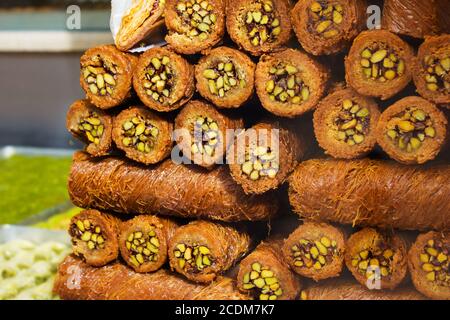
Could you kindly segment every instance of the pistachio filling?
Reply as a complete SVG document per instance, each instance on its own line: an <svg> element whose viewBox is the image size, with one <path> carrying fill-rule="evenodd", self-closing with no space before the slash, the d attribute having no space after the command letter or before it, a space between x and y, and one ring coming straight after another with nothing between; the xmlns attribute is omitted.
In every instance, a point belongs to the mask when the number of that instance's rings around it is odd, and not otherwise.
<svg viewBox="0 0 450 320"><path fill-rule="evenodd" d="M101 96L112 95L114 91L116 85L118 74L120 71L117 65L113 63L103 59L98 55L91 58L91 64L87 66L83 67L81 71L83 75L84 81L88 84L89 90L92 94Z"/></svg>
<svg viewBox="0 0 450 320"><path fill-rule="evenodd" d="M358 274L359 273L366 276L368 279L374 276L381 279L391 276L392 272L392 264L394 253L395 252L391 249L386 240L377 239L372 246L361 251L357 254L352 257L351 265L357 270Z"/></svg>
<svg viewBox="0 0 450 320"><path fill-rule="evenodd" d="M215 262L208 247L206 246L196 244L192 245L187 245L183 243L178 243L173 252L175 257L178 259L178 263L179 267L188 272L197 273L201 272L205 268L210 266Z"/></svg>
<svg viewBox="0 0 450 320"><path fill-rule="evenodd" d="M425 80L427 84L427 89L431 91L441 91L446 94L450 94L450 56L446 56L441 59L431 56L426 56L424 59L425 69L426 67L427 72L425 76Z"/></svg>
<svg viewBox="0 0 450 320"><path fill-rule="evenodd" d="M274 11L273 4L272 0L259 0L255 2L255 9L247 12L245 16L243 17L245 21L245 26L251 43L255 46L262 45L266 42L271 42L275 41L278 36L281 32L280 22L276 15Z"/></svg>
<svg viewBox="0 0 450 320"><path fill-rule="evenodd" d="M170 59L168 56L164 56L161 58L157 57L153 57L150 62L146 69L145 75L145 79L143 83L144 87L146 90L146 94L154 100L160 103L164 103L165 99L169 97L170 94L174 85L174 81L172 69L170 65Z"/></svg>
<svg viewBox="0 0 450 320"><path fill-rule="evenodd" d="M215 154L216 148L220 140L220 136L219 127L216 121L209 117L199 116L196 120L194 124L194 128L193 133L194 141L191 146L191 150L192 154L207 154L208 156L212 156Z"/></svg>
<svg viewBox="0 0 450 320"><path fill-rule="evenodd" d="M307 292L304 290L302 290L300 294L300 300L306 300L308 299Z"/></svg>
<svg viewBox="0 0 450 320"><path fill-rule="evenodd" d="M129 147L133 147L137 150L144 153L150 153L154 147L159 134L159 129L149 120L142 117L138 115L124 122L122 126L122 131L121 133L123 137L122 142L124 146Z"/></svg>
<svg viewBox="0 0 450 320"><path fill-rule="evenodd" d="M365 136L368 132L370 119L370 113L369 109L365 107L361 107L349 99L345 99L342 103L342 108L337 117L335 118L334 123L337 126L336 139L344 142L351 146L363 143L365 139Z"/></svg>
<svg viewBox="0 0 450 320"><path fill-rule="evenodd" d="M179 1L176 6L177 13L186 27L185 30L185 34L191 38L198 37L199 40L206 40L211 32L213 32L214 26L217 20L216 16L213 12L213 8L211 4L207 1L203 0L187 0L185 1Z"/></svg>
<svg viewBox="0 0 450 320"><path fill-rule="evenodd" d="M398 54L394 50L383 43L375 43L367 47L360 53L360 65L366 78L383 82L394 79L403 75L405 71L405 63L403 59L399 58Z"/></svg>
<svg viewBox="0 0 450 320"><path fill-rule="evenodd" d="M294 65L280 63L276 66L271 67L269 71L270 75L270 79L265 84L266 91L272 101L287 103L299 104L308 101L310 94L310 89L304 82L298 69Z"/></svg>
<svg viewBox="0 0 450 320"><path fill-rule="evenodd" d="M291 246L291 253L294 259L294 265L297 267L301 267L312 268L316 270L319 270L328 263L332 262L333 258L339 254L336 241L332 240L325 236L322 236L320 240L302 239L299 240L298 244Z"/></svg>
<svg viewBox="0 0 450 320"><path fill-rule="evenodd" d="M421 266L422 270L426 272L426 279L431 282L435 282L437 285L441 286L450 287L450 282L449 261L448 256L450 249L450 245L440 240L436 240L430 239L425 246L423 251L420 255Z"/></svg>
<svg viewBox="0 0 450 320"><path fill-rule="evenodd" d="M238 86L244 88L246 84L245 78L245 74L241 71L236 69L235 65L230 59L225 62L219 62L215 67L206 69L204 70L203 75L208 81L209 90L211 94L221 97L225 96L227 92Z"/></svg>
<svg viewBox="0 0 450 320"><path fill-rule="evenodd" d="M260 265L260 263L256 262L251 265L252 270L246 273L243 277L243 289L248 290L253 290L256 297L260 300L277 300L283 293L282 289L278 280L273 271L271 271L269 267Z"/></svg>
<svg viewBox="0 0 450 320"><path fill-rule="evenodd" d="M157 261L159 251L160 243L153 227L146 233L137 231L130 233L127 239L126 243L126 247L129 251L130 255L129 260L135 267L139 267L141 265L148 262L153 262Z"/></svg>
<svg viewBox="0 0 450 320"><path fill-rule="evenodd" d="M337 36L339 33L339 25L341 25L343 21L343 9L342 5L338 4L334 5L322 0L313 2L310 7L309 14L310 23L309 24L310 32L314 32L323 37L327 39Z"/></svg>
<svg viewBox="0 0 450 320"><path fill-rule="evenodd" d="M88 117L80 119L78 126L78 131L79 129L80 134L84 135L89 142L98 145L102 136L104 131L104 127L99 117L96 112L90 112Z"/></svg>
<svg viewBox="0 0 450 320"><path fill-rule="evenodd" d="M386 134L391 140L391 141L401 149L410 152L415 151L421 147L423 142L427 138L431 139L435 137L436 133L435 129L433 126L433 122L429 115L421 109L417 107L408 107L406 110L396 115L388 122Z"/></svg>
<svg viewBox="0 0 450 320"><path fill-rule="evenodd" d="M259 178L267 177L271 179L275 178L278 172L279 168L279 163L276 154L272 151L270 147L258 146L252 149L248 148L245 154L245 162L241 166L241 170L245 176L254 181L261 179Z"/></svg>
<svg viewBox="0 0 450 320"><path fill-rule="evenodd" d="M82 220L78 220L73 224L71 225L70 232L71 236L78 239L78 241L82 241L82 242L86 243L87 248L91 250L100 249L104 249L106 237L102 232L101 228L93 223L87 219Z"/></svg>

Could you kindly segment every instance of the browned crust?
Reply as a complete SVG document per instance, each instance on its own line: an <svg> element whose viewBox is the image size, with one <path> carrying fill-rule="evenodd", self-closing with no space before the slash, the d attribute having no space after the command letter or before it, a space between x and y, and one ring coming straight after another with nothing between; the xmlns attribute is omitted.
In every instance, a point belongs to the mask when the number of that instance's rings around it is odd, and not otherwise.
<svg viewBox="0 0 450 320"><path fill-rule="evenodd" d="M277 40L273 42L266 42L262 45L254 46L247 35L247 31L244 25L246 14L247 11L258 8L258 0L228 0L226 20L227 30L231 38L238 46L251 54L251 55L258 56L263 54L280 50L291 38L292 30L291 23L289 17L289 12L291 8L291 4L290 0L272 0L273 4L273 9L280 22L281 31L277 38Z"/></svg>
<svg viewBox="0 0 450 320"><path fill-rule="evenodd" d="M94 156L101 156L106 155L112 150L112 131L113 121L110 115L107 114L93 105L87 100L76 100L69 108L66 119L66 126L69 132L76 138L82 141L86 144L85 151ZM95 143L89 142L79 130L78 128L80 120L89 116L88 115L93 112L97 113L101 122L104 127L104 131L100 139L100 142L97 146Z"/></svg>
<svg viewBox="0 0 450 320"><path fill-rule="evenodd" d="M119 239L119 245L120 253L123 259L127 264L130 267L136 272L140 273L153 272L161 268L165 264L168 259L168 245L169 241L179 226L177 223L172 220L152 215L140 215L121 224ZM130 251L127 249L126 244L127 239L130 234L136 232L141 232L146 235L151 230L155 231L157 237L159 242L159 251L157 255L157 261L147 261L136 267L130 260Z"/></svg>
<svg viewBox="0 0 450 320"><path fill-rule="evenodd" d="M413 51L409 45L396 35L386 30L372 30L361 32L355 39L348 55L345 59L346 79L347 83L359 93L367 96L378 97L385 100L393 96L405 88L411 80L414 61ZM376 82L370 79L366 79L360 65L360 52L369 44L374 42L387 43L390 47L394 49L397 53L405 62L405 71L403 75L392 80L383 83L378 81Z"/></svg>
<svg viewBox="0 0 450 320"><path fill-rule="evenodd" d="M314 109L327 90L328 81L330 77L328 70L323 66L305 54L297 50L291 49L287 49L281 52L262 56L257 66L255 75L256 91L263 107L270 112L278 116L293 118ZM269 95L266 91L266 82L270 79L269 69L280 62L287 62L297 68L302 74L302 78L305 84L310 90L310 96L307 102L299 104L294 104L290 102L286 103L275 101L271 101Z"/></svg>
<svg viewBox="0 0 450 320"><path fill-rule="evenodd" d="M173 124L152 111L142 107L136 106L138 107L131 107L123 111L114 118L112 136L115 143L118 148L124 151L127 157L138 162L146 164L154 164L159 162L166 158L170 155L172 148L172 142ZM123 144L123 136L122 132L123 124L138 115L146 120L150 120L153 125L158 128L159 132L158 137L153 148L150 153L144 153L139 151L133 146L128 147Z"/></svg>
<svg viewBox="0 0 450 320"><path fill-rule="evenodd" d="M448 232L444 233L431 231L424 234L420 234L415 242L410 248L408 256L408 266L412 281L417 290L429 298L439 300L450 300L450 287L439 286L432 284L425 277L427 273L420 268L420 258L419 256L428 240L442 239L445 243L450 244L450 236Z"/></svg>
<svg viewBox="0 0 450 320"><path fill-rule="evenodd" d="M398 101L389 107L381 114L376 130L376 135L377 141L380 146L392 159L405 164L422 164L430 160L433 160L439 153L447 141L447 120L444 114L435 105L420 97L407 97ZM436 131L436 136L431 139L425 139L421 147L415 151L411 152L407 152L394 145L391 140L386 134L386 126L390 119L408 107L415 107L419 107L429 115L433 122L433 126Z"/></svg>
<svg viewBox="0 0 450 320"><path fill-rule="evenodd" d="M304 1L298 1L290 15L292 25L298 40L304 49L309 53L315 55L328 55L340 52L350 45L351 41L365 28L366 16L366 11L367 5L365 0L339 0L333 1L333 4L341 4L344 10L342 26L340 26L338 35L332 38L328 39L311 32L308 12L311 5L315 0L306 0Z"/></svg>
<svg viewBox="0 0 450 320"><path fill-rule="evenodd" d="M118 238L119 230L121 221L115 216L101 212L97 210L84 210L73 217L70 224L68 232L72 239L73 253L78 256L89 265L97 267L103 266L117 259L119 253ZM102 249L89 250L85 242L79 242L74 236L72 229L77 221L82 221L86 219L96 222L94 224L100 227L105 240L105 247Z"/></svg>
<svg viewBox="0 0 450 320"><path fill-rule="evenodd" d="M450 10L450 2L447 0L435 0L436 2L437 14L440 30L441 28L441 33L450 33L450 19L448 19L448 13Z"/></svg>
<svg viewBox="0 0 450 320"><path fill-rule="evenodd" d="M428 36L419 48L413 75L414 82L418 93L424 98L437 104L450 104L450 94L445 94L445 92L434 92L427 89L427 83L425 79L426 70L426 66L424 63L424 57L431 55L441 57L450 56L450 34L443 34L439 36L429 37Z"/></svg>
<svg viewBox="0 0 450 320"><path fill-rule="evenodd" d="M386 0L384 3L382 21L382 28L398 34L410 36L416 38L423 38L428 35L433 35L439 33L440 29L438 24L437 13L436 0L427 1L419 0Z"/></svg>
<svg viewBox="0 0 450 320"><path fill-rule="evenodd" d="M287 125L279 121L264 121L255 125L251 128L256 133L257 141L250 139L246 131L242 131L236 138L227 155L227 161L229 165L231 175L235 182L238 183L246 194L261 194L271 190L277 189L281 184L283 184L305 154L306 150L306 143L302 138L295 130L293 126ZM243 145L253 148L260 146L271 146L272 134L275 139L275 143L278 142L279 169L275 178L261 177L255 182L242 172L241 167L244 161L244 150L240 147ZM277 134L274 130L279 130Z"/></svg>
<svg viewBox="0 0 450 320"><path fill-rule="evenodd" d="M252 264L256 262L262 264L260 265L269 267L278 281L283 292L281 296L277 298L281 300L292 300L298 297L301 287L300 279L290 270L285 262L281 253L282 245L283 244L282 240L276 240L272 239L265 242L261 242L254 251L241 261L237 278L237 285L240 291L248 294L250 291L243 288L243 279L244 275L252 270Z"/></svg>
<svg viewBox="0 0 450 320"><path fill-rule="evenodd" d="M237 221L248 220L253 221L270 219L278 212L278 202L274 193L261 196L246 196L242 190L234 183L225 167L222 166L210 172L196 168L176 164L169 159L156 166L147 167L112 157L97 160L82 153L76 153L70 174L68 187L70 196L74 204L83 207L102 208L126 214L146 214L150 212L157 212L161 214L195 218L206 218L225 221Z"/></svg>
<svg viewBox="0 0 450 320"><path fill-rule="evenodd" d="M132 77L133 70L136 58L130 54L127 54L118 50L114 45L103 45L97 47L91 48L86 51L80 59L80 64L81 68L91 64L93 57L99 56L103 59L113 62L120 68L116 82L115 90L113 95L109 95L101 96L92 94L89 89L89 85L84 80L82 71L80 74L80 85L85 92L87 98L96 106L101 109L108 109L122 104L127 98L131 97Z"/></svg>
<svg viewBox="0 0 450 320"><path fill-rule="evenodd" d="M391 263L391 275L388 277L381 277L380 285L380 289L395 289L404 279L407 273L407 246L405 240L398 234L390 234L386 231L382 232L373 228L365 228L351 235L348 240L345 255L345 262L347 267L355 278L361 285L366 286L367 284L367 280L366 276L359 273L356 267L352 266L352 258L364 250L371 250L378 239L387 241L388 248L392 250L394 254Z"/></svg>
<svg viewBox="0 0 450 320"><path fill-rule="evenodd" d="M363 157L373 150L376 143L375 130L380 114L377 103L371 98L360 95L350 88L336 90L321 101L315 110L313 122L314 126L314 132L319 145L324 149L326 154L336 158L351 159ZM370 112L370 118L368 130L362 143L352 146L348 145L345 141L340 141L336 139L335 134L336 127L334 123L335 117L342 107L342 102L346 99L350 99L360 106L361 108L366 107Z"/></svg>
<svg viewBox="0 0 450 320"><path fill-rule="evenodd" d="M345 234L339 229L331 225L323 223L307 222L298 227L295 231L290 234L288 238L284 241L283 250L283 254L285 261L289 264L290 268L300 275L318 281L339 276L342 270L344 264L345 240ZM338 252L336 256L333 256L331 261L326 263L320 270L304 267L298 267L294 265L294 259L291 248L293 246L298 244L300 239L307 239L311 241L319 241L324 236L335 241Z"/></svg>
<svg viewBox="0 0 450 320"><path fill-rule="evenodd" d="M340 279L333 279L314 284L307 288L302 293L306 295L306 300L386 300L426 300L426 298L409 286L397 288L393 291L381 290L370 290L359 284L342 278Z"/></svg>
<svg viewBox="0 0 450 320"><path fill-rule="evenodd" d="M434 229L441 230L449 227L450 202L447 200L450 193L450 166L446 165L430 167L411 166L407 167L391 162L386 162L363 159L350 161L338 160L309 160L300 164L290 178L290 188L289 192L290 202L295 212L304 217L347 224L370 226L391 227L415 230Z"/></svg>
<svg viewBox="0 0 450 320"><path fill-rule="evenodd" d="M198 91L204 98L208 100L216 106L220 108L238 108L252 96L254 91L254 79L255 65L247 55L237 50L226 47L219 47L212 50L205 56L201 58L195 68L195 77L197 82L196 86ZM235 66L238 73L243 74L246 84L243 89L239 85L228 91L223 98L211 93L209 89L208 80L203 75L204 70L216 65L218 62L226 62L231 61Z"/></svg>
<svg viewBox="0 0 450 320"><path fill-rule="evenodd" d="M100 268L93 268L74 257L68 256L59 267L55 281L53 291L64 300L247 300L248 298L237 291L232 280L228 278L221 277L209 285L194 284L181 278L166 270L160 270L154 273L136 273L120 263L116 263Z"/></svg>
<svg viewBox="0 0 450 320"><path fill-rule="evenodd" d="M183 275L188 279L195 282L204 283L208 283L213 281L221 274L229 269L239 261L247 252L250 246L250 238L248 234L231 226L212 222L198 220L190 223L177 229L169 243L168 253L171 269ZM211 251L211 266L205 268L197 273L187 271L180 267L178 263L178 259L173 255L177 244L181 243L188 245L198 245L205 246Z"/></svg>
<svg viewBox="0 0 450 320"><path fill-rule="evenodd" d="M183 54L191 54L200 53L212 47L221 41L225 32L225 14L226 0L208 0L208 2L213 8L211 13L215 13L216 17L215 27L213 31L205 41L198 38L191 38L186 36L184 32L186 28L183 23L182 18L178 16L176 6L179 0L167 0L165 14L165 22L169 32L166 36L165 39L170 46L177 52Z"/></svg>
<svg viewBox="0 0 450 320"><path fill-rule="evenodd" d="M181 111L175 119L175 130L183 130L183 132L177 131L176 139L179 146L184 155L194 163L206 168L212 168L215 164L222 163L226 154L226 152L233 140L234 136L233 134L227 134L227 130L236 130L244 126L243 120L241 118L231 117L218 111L211 105L205 102L198 100L190 101ZM216 148L217 152L212 156L205 154L198 156L192 155L191 148L191 144L194 139L193 134L194 126L197 116L209 117L216 121L219 127L220 135L220 139Z"/></svg>
<svg viewBox="0 0 450 320"><path fill-rule="evenodd" d="M190 100L195 91L194 76L194 67L187 62L183 57L173 52L166 48L161 48L157 47L147 51L140 56L133 74L133 86L140 99L147 107L160 112L166 112L176 110ZM146 94L146 90L144 86L145 74L145 70L153 57L163 58L162 57L167 55L170 59L173 73L173 78L176 79L170 94L170 99L167 99L163 104L154 100Z"/></svg>

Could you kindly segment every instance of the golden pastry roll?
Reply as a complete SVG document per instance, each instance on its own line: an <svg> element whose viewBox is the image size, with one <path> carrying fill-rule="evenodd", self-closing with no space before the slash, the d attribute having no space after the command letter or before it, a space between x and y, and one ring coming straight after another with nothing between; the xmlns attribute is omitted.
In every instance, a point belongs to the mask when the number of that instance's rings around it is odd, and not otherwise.
<svg viewBox="0 0 450 320"><path fill-rule="evenodd" d="M290 178L289 197L293 210L302 217L311 219L363 226L374 226L414 230L424 230L429 229L444 230L450 226L450 203L447 199L450 192L450 165L418 166L406 166L393 162L366 159L352 160L317 159L303 162L298 166Z"/></svg>
<svg viewBox="0 0 450 320"><path fill-rule="evenodd" d="M237 117L226 114L217 110L211 104L198 100L188 102L178 115L175 120L176 139L183 155L196 164L206 168L211 168L216 164L223 164L226 153L235 136L234 132L244 126L242 119Z"/></svg>
<svg viewBox="0 0 450 320"><path fill-rule="evenodd" d="M66 126L68 130L73 136L86 144L85 151L94 156L101 156L106 155L112 150L112 133L113 121L111 116L100 109L97 108L87 100L77 100L69 108L66 119Z"/></svg>
<svg viewBox="0 0 450 320"><path fill-rule="evenodd" d="M123 17L117 34L115 39L115 43L118 49L124 51L128 50L139 44L139 42L146 38L153 31L164 23L164 18L163 18L165 7L165 0L138 0L133 2L133 4Z"/></svg>
<svg viewBox="0 0 450 320"><path fill-rule="evenodd" d="M172 148L172 142L173 124L161 116L152 111L147 108L138 106L136 107L131 107L119 113L114 119L114 128L112 133L113 139L117 147L125 152L126 157L141 163L148 164L153 164L161 161L170 155Z"/></svg>
<svg viewBox="0 0 450 320"><path fill-rule="evenodd" d="M86 207L117 212L125 215L132 214L147 214L153 212L164 215L169 215L188 218L204 218L225 221L252 221L267 220L276 215L278 208L278 199L274 193L257 196L247 196L230 176L226 167L222 166L214 170L210 171L195 167L178 164L169 159L157 165L146 166L115 157L108 157L101 159L93 158L84 153L76 153L70 172L68 188L70 197L73 203L80 207Z"/></svg>
<svg viewBox="0 0 450 320"><path fill-rule="evenodd" d="M432 299L441 300L450 300L450 277L449 268L450 236L448 231L442 232L430 231L419 235L409 251L408 258L408 264L413 284L419 292Z"/></svg>
<svg viewBox="0 0 450 320"><path fill-rule="evenodd" d="M229 278L221 277L214 282L208 285L196 284L185 280L166 270L160 270L154 273L137 273L119 263L112 264L98 268L92 267L72 256L68 256L60 265L54 283L53 292L64 300L249 300L246 296L240 293L235 288L233 280Z"/></svg>
<svg viewBox="0 0 450 320"><path fill-rule="evenodd" d="M153 272L161 268L168 261L168 244L179 225L173 220L153 215L139 215L125 222L121 225L119 237L119 245L120 253L124 261L136 272L142 273Z"/></svg>
<svg viewBox="0 0 450 320"><path fill-rule="evenodd" d="M438 34L440 31L437 14L437 9L436 0L427 1L419 0L385 0L384 2L382 20L382 28L397 34L423 39L426 36Z"/></svg>
<svg viewBox="0 0 450 320"><path fill-rule="evenodd" d="M283 184L305 154L307 144L291 123L283 123L279 121L262 121L237 135L233 144L228 151L227 160L232 178L240 185L246 194L261 194L277 188Z"/></svg>
<svg viewBox="0 0 450 320"><path fill-rule="evenodd" d="M422 295L410 286L404 286L397 288L394 290L370 290L358 283L345 279L339 278L341 279L332 279L313 284L301 292L301 300L369 300L373 301L378 300L426 300L426 297Z"/></svg>
<svg viewBox="0 0 450 320"><path fill-rule="evenodd" d="M346 248L344 232L340 229L329 224L316 222L306 222L301 225L293 232L289 236L284 242L283 249L283 254L285 261L289 264L290 268L300 275L317 281L339 276L342 271L344 263L344 253Z"/></svg>
<svg viewBox="0 0 450 320"><path fill-rule="evenodd" d="M408 85L411 80L413 67L415 58L412 50L410 46L398 36L386 30L371 30L361 32L355 39L348 55L345 60L345 75L347 83L362 95L377 97L385 100L392 97L401 91Z"/></svg>
<svg viewBox="0 0 450 320"><path fill-rule="evenodd" d="M379 119L380 113L377 103L373 99L361 95L350 88L343 88L334 91L323 99L319 104L314 112L313 125L314 123L314 133L319 144L325 151L329 155L336 158L350 159L363 157L374 149L376 142L375 130Z"/></svg>
<svg viewBox="0 0 450 320"><path fill-rule="evenodd" d="M80 85L85 92L88 99L96 106L101 109L107 109L118 106L123 103L132 96L132 81L133 69L137 59L135 56L120 51L112 45L104 45L88 49L82 56L80 60Z"/></svg>
<svg viewBox="0 0 450 320"><path fill-rule="evenodd" d="M229 1L226 11L226 20L227 30L232 40L241 48L253 55L258 56L264 53L273 52L278 50L284 46L290 39L292 32L291 23L289 17L289 12L291 8L291 4L289 0L237 0L235 1Z"/></svg>
<svg viewBox="0 0 450 320"><path fill-rule="evenodd" d="M222 40L225 30L225 14L226 0L166 0L165 22L168 30L168 33L165 38L168 44L177 52L183 54L193 54L203 52L212 47Z"/></svg>
<svg viewBox="0 0 450 320"><path fill-rule="evenodd" d="M226 47L219 47L210 51L207 55L202 57L195 68L196 86L199 93L216 106L220 108L237 108L250 99L254 91L254 79L255 65L250 58L240 51Z"/></svg>
<svg viewBox="0 0 450 320"><path fill-rule="evenodd" d="M358 282L369 289L394 289L401 284L407 274L407 243L400 234L389 231L371 228L365 228L349 236L347 243L345 257L345 262L347 267Z"/></svg>
<svg viewBox="0 0 450 320"><path fill-rule="evenodd" d="M194 67L189 64L183 57L166 48L160 48L156 47L148 50L140 56L133 74L133 85L136 92L140 99L147 107L160 112L166 112L175 110L179 108L191 99L195 89L194 80Z"/></svg>
<svg viewBox="0 0 450 320"><path fill-rule="evenodd" d="M419 48L413 77L418 93L424 98L437 104L450 104L450 34L442 34L442 35L426 38Z"/></svg>
<svg viewBox="0 0 450 320"><path fill-rule="evenodd" d="M299 278L292 272L284 261L281 252L283 240L271 239L266 242L261 242L254 251L241 261L237 278L237 285L240 291L254 297L256 300L292 300L297 298L301 288L301 284Z"/></svg>
<svg viewBox="0 0 450 320"><path fill-rule="evenodd" d="M171 268L188 279L195 282L206 283L214 281L220 275L236 264L248 251L251 243L249 235L244 231L232 226L214 222L198 220L192 222L177 229L169 242L168 256Z"/></svg>
<svg viewBox="0 0 450 320"><path fill-rule="evenodd" d="M328 70L318 62L307 55L297 50L291 49L286 50L272 54L262 56L256 68L255 80L257 93L263 107L270 112L278 116L292 118L303 114L314 109L326 92L328 81L330 77Z"/></svg>
<svg viewBox="0 0 450 320"><path fill-rule="evenodd" d="M117 259L119 253L118 240L119 231L121 220L115 216L93 209L91 210L84 210L72 218L70 223L69 230L74 254L79 257L88 264L96 267L103 266Z"/></svg>
<svg viewBox="0 0 450 320"><path fill-rule="evenodd" d="M354 38L365 28L366 20L366 11L367 5L365 0L338 0L328 1L305 0L303 1L298 1L291 13L291 19L292 25L298 40L304 49L309 53L315 55L327 55L339 53L349 46Z"/></svg>
<svg viewBox="0 0 450 320"><path fill-rule="evenodd" d="M448 134L447 132L448 122L443 112L438 109L435 105L422 98L413 96L404 98L398 101L386 109L381 115L376 130L377 142L381 147L392 159L405 164L422 164L435 158L439 153L446 143Z"/></svg>

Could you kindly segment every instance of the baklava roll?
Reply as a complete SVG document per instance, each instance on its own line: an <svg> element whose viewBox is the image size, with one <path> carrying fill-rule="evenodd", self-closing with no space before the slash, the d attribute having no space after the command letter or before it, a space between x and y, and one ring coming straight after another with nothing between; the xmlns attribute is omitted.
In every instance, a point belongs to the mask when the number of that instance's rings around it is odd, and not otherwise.
<svg viewBox="0 0 450 320"><path fill-rule="evenodd" d="M323 66L305 54L293 49L286 49L285 51L263 56L257 65L255 79L257 93L263 107L275 115L285 117L293 117L301 115L315 108L327 90L327 84L330 77L328 70Z"/></svg>
<svg viewBox="0 0 450 320"><path fill-rule="evenodd" d="M156 271L164 265L168 259L168 243L179 225L172 220L152 215L140 215L121 224L119 239L119 247L122 258L135 272L143 273Z"/></svg>
<svg viewBox="0 0 450 320"><path fill-rule="evenodd" d="M317 281L339 276L342 270L344 263L345 241L345 236L342 230L329 224L312 222L306 222L300 226L285 240L283 248L283 253L285 261L289 264L290 268L300 275Z"/></svg>
<svg viewBox="0 0 450 320"><path fill-rule="evenodd" d="M225 155L235 136L235 131L243 127L243 123L242 119L236 117L232 117L216 110L213 106L205 102L199 100L195 100L188 103L181 111L175 119L175 124L176 140L184 156L196 164L206 168L211 168L216 164L223 164Z"/></svg>
<svg viewBox="0 0 450 320"><path fill-rule="evenodd" d="M381 114L376 130L377 142L381 147L392 159L405 164L422 164L435 158L441 150L446 142L447 138L447 129L448 123L444 114L435 105L420 97L407 97L398 101L388 108Z"/></svg>
<svg viewBox="0 0 450 320"><path fill-rule="evenodd" d="M441 300L450 300L450 270L449 272L450 234L447 232L440 232L430 231L430 232L419 235L410 249L408 257L408 264L413 284L419 292L432 299Z"/></svg>
<svg viewBox="0 0 450 320"><path fill-rule="evenodd" d="M101 212L97 210L85 210L72 217L68 231L70 236L73 247L73 253L91 266L99 267L107 264L112 261L117 259L119 253L118 238L120 225L121 221L115 216Z"/></svg>
<svg viewBox="0 0 450 320"><path fill-rule="evenodd" d="M366 18L366 11L367 5L365 0L305 0L298 1L291 13L291 19L292 25L299 42L308 53L315 55L328 55L340 52L350 45L351 41L365 28Z"/></svg>
<svg viewBox="0 0 450 320"><path fill-rule="evenodd" d="M281 252L283 241L276 239L271 239L266 242L261 242L254 251L241 261L237 278L237 285L240 291L250 295L259 300L292 300L297 298L301 288L301 284L299 278L292 272L284 261Z"/></svg>
<svg viewBox="0 0 450 320"><path fill-rule="evenodd" d="M115 43L118 49L124 51L128 50L136 46L141 41L151 34L151 32L164 23L165 0L138 0L133 2L133 4L124 16L122 17L121 24L115 39Z"/></svg>
<svg viewBox="0 0 450 320"><path fill-rule="evenodd" d="M372 228L365 228L351 235L347 242L345 257L345 262L347 267L351 272L355 278L361 285L366 286L370 289L395 289L403 280L407 273L407 245L404 239L398 234L392 233L392 231L385 231Z"/></svg>
<svg viewBox="0 0 450 320"><path fill-rule="evenodd" d="M172 142L173 124L147 108L141 107L130 107L117 115L114 119L113 139L117 147L125 152L126 157L141 163L148 164L153 164L161 161L170 155L172 148Z"/></svg>
<svg viewBox="0 0 450 320"><path fill-rule="evenodd" d="M372 30L361 32L355 39L348 55L345 60L346 78L347 83L359 93L367 96L378 97L385 100L395 95L404 89L411 80L414 61L413 51L409 45L396 35L386 30Z"/></svg>
<svg viewBox="0 0 450 320"><path fill-rule="evenodd" d="M138 59L134 56L120 51L112 45L105 45L88 49L83 55L80 60L80 85L85 92L88 99L96 106L102 109L108 109L122 104L126 99L131 97L133 69Z"/></svg>
<svg viewBox="0 0 450 320"><path fill-rule="evenodd" d="M258 56L264 53L273 52L278 50L284 46L290 39L292 29L289 17L289 12L291 8L291 4L289 0L237 0L228 2L226 22L227 26L227 30L232 40L241 48L253 55Z"/></svg>
<svg viewBox="0 0 450 320"><path fill-rule="evenodd" d="M113 121L111 116L94 106L87 100L76 100L70 107L66 119L66 127L71 134L82 141L86 144L85 151L94 156L102 156L108 154L112 148L112 133Z"/></svg>
<svg viewBox="0 0 450 320"><path fill-rule="evenodd" d="M427 37L419 48L415 71L413 74L413 78L418 92L424 98L437 104L450 104L450 34L441 34L443 35L432 37Z"/></svg>
<svg viewBox="0 0 450 320"><path fill-rule="evenodd" d="M148 107L157 111L164 112L172 111L177 109L190 100L195 91L194 76L194 68L182 57L165 48L152 48L140 56L133 75L133 86L141 101Z"/></svg>
<svg viewBox="0 0 450 320"><path fill-rule="evenodd" d="M221 41L225 31L225 14L226 0L166 0L165 22L169 32L165 39L172 48L177 52L183 54L193 54L205 51L209 49Z"/></svg>
<svg viewBox="0 0 450 320"><path fill-rule="evenodd" d="M177 229L169 242L168 256L171 268L194 282L205 283L211 282L215 280L217 276L228 270L240 260L247 252L250 246L250 238L248 234L234 227L219 223L198 220L190 223Z"/></svg>
<svg viewBox="0 0 450 320"><path fill-rule="evenodd" d="M335 91L322 100L314 112L314 117L313 122L315 135L319 144L325 151L329 155L336 158L350 159L362 157L372 151L376 143L376 138L375 131L380 114L377 104L373 99L360 95L351 88L343 88Z"/></svg>
<svg viewBox="0 0 450 320"><path fill-rule="evenodd" d="M205 56L201 58L195 69L196 85L198 91L203 97L211 102L216 106L222 108L238 108L252 96L254 89L254 81L255 65L248 56L237 50L226 47L219 47L212 50Z"/></svg>
<svg viewBox="0 0 450 320"><path fill-rule="evenodd" d="M296 131L293 126L283 124L277 121L275 122L263 121L246 130L241 132L236 138L228 153L227 158L232 178L240 185L246 194L261 194L273 189L276 189L285 182L290 174L295 168L306 152L306 143Z"/></svg>

